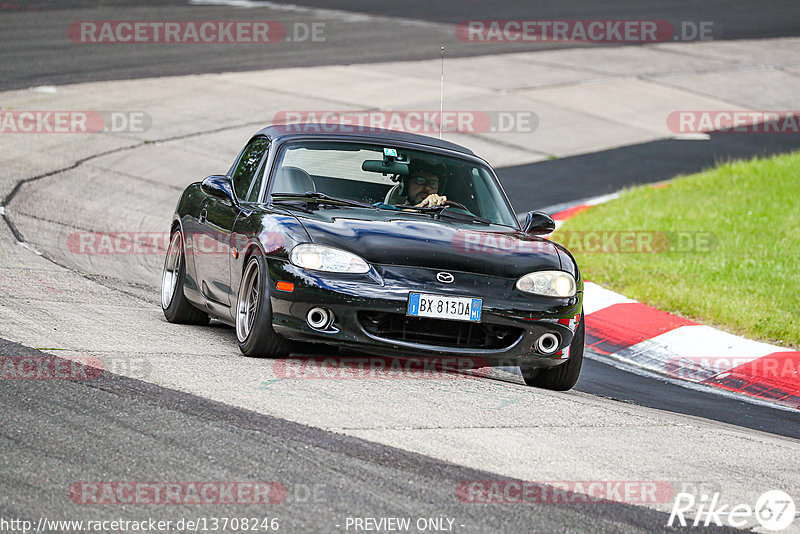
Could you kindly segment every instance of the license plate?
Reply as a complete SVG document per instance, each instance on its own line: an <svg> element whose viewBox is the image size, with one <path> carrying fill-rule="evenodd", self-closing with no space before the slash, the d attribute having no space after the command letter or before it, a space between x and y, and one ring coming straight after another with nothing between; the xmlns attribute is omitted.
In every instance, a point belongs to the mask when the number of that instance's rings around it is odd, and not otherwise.
<svg viewBox="0 0 800 534"><path fill-rule="evenodd" d="M417 293L411 292L409 296L407 316L436 318L480 322L481 315L482 299L478 298L441 296Z"/></svg>

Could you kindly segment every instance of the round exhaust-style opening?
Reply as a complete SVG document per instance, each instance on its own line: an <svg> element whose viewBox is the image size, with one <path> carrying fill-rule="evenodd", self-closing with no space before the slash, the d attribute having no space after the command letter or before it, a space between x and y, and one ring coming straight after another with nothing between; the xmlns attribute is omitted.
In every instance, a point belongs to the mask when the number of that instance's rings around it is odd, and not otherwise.
<svg viewBox="0 0 800 534"><path fill-rule="evenodd" d="M319 330L325 330L333 323L333 314L325 308L319 307L313 307L307 314L307 322L310 327Z"/></svg>
<svg viewBox="0 0 800 534"><path fill-rule="evenodd" d="M550 354L554 353L557 349L560 343L560 341L557 335L552 333L546 333L539 337L535 344L537 351L543 354Z"/></svg>

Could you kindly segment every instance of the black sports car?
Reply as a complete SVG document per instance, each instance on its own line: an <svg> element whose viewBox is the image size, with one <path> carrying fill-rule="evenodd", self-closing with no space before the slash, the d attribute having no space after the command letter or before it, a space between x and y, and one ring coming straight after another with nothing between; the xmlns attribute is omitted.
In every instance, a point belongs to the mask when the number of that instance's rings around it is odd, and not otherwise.
<svg viewBox="0 0 800 534"><path fill-rule="evenodd" d="M308 125L266 127L249 140L226 175L214 175L185 188L174 215L162 280L162 307L169 322L204 324L212 317L235 326L241 351L248 356L284 356L294 341L327 343L369 353L402 357L469 357L493 366L519 365L526 384L560 390L570 389L578 379L584 351L583 284L578 267L568 250L540 236L553 231L555 222L545 213L530 212L521 226L491 167L466 148L439 139L395 131Z"/></svg>

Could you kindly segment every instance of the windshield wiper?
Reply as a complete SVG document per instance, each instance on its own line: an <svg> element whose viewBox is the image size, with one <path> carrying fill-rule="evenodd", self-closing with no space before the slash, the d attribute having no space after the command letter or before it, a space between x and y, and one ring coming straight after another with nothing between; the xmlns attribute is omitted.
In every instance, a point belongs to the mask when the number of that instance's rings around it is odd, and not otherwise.
<svg viewBox="0 0 800 534"><path fill-rule="evenodd" d="M334 197L318 192L308 192L304 193L274 193L271 195L273 202L298 201L309 203L324 204L338 206L348 206L375 209L373 205L352 200Z"/></svg>

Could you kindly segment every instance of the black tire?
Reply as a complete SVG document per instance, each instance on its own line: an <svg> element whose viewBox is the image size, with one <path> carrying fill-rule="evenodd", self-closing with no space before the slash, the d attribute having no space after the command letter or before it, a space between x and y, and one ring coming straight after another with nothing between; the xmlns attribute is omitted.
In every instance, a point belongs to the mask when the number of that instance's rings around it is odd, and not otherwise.
<svg viewBox="0 0 800 534"><path fill-rule="evenodd" d="M174 230L171 235L170 242L165 259L164 268L162 274L162 288L161 303L163 312L167 320L171 323L201 325L207 325L210 319L207 313L195 307L185 296L183 289L186 275L185 270L185 259L183 241L183 237L180 230Z"/></svg>
<svg viewBox="0 0 800 534"><path fill-rule="evenodd" d="M564 363L555 367L536 369L524 367L520 367L523 379L528 386L560 391L570 390L576 383L580 374L584 354L585 332L585 323L583 313L581 313L581 317L571 344L569 359Z"/></svg>
<svg viewBox="0 0 800 534"><path fill-rule="evenodd" d="M292 344L273 330L272 325L272 318L266 262L262 254L255 254L247 260L243 273L236 305L236 332L241 352L249 357L285 357L291 352ZM254 285L256 290L254 306L252 302ZM252 281L252 276L257 276L256 280Z"/></svg>

